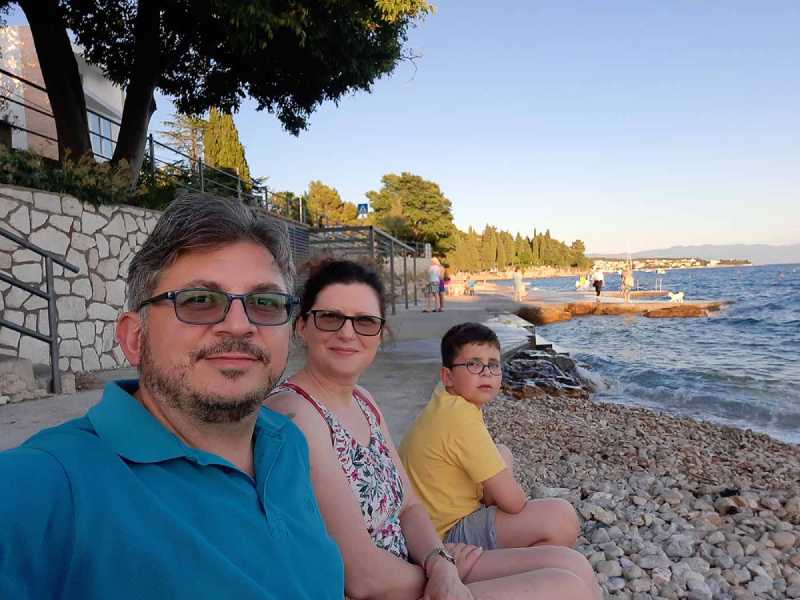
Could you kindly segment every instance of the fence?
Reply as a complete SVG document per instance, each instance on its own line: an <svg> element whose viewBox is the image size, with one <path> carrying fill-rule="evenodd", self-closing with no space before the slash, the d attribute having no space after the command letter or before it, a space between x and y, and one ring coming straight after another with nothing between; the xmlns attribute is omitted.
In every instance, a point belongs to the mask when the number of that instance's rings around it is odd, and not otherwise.
<svg viewBox="0 0 800 600"><path fill-rule="evenodd" d="M418 253L414 247L397 239L378 228L371 226L343 226L310 230L310 243L311 255L324 254L352 259L367 258L388 271L388 285L392 314L396 314L397 292L396 259L402 258L402 293L405 309L409 308L409 286L408 259L411 258L413 272L411 282L414 304L418 305L417 266Z"/></svg>

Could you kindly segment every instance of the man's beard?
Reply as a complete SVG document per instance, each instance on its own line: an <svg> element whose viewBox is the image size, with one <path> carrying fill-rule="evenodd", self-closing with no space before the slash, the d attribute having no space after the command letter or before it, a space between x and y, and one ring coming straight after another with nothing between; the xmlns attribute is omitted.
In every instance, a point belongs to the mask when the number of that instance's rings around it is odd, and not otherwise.
<svg viewBox="0 0 800 600"><path fill-rule="evenodd" d="M264 400L282 376L282 371L275 376L268 370L267 378L263 385L242 395L233 397L214 394L193 388L190 379L190 370L192 365L202 359L215 354L234 352L247 354L269 366L271 361L268 353L242 338L227 338L219 343L201 349L190 354L187 361L173 367L168 371L161 370L154 362L150 353L148 334L144 332L141 343L141 359L139 367L142 385L157 399L199 421L206 423L236 423L257 411ZM246 373L240 369L225 369L220 371L225 378L234 381Z"/></svg>

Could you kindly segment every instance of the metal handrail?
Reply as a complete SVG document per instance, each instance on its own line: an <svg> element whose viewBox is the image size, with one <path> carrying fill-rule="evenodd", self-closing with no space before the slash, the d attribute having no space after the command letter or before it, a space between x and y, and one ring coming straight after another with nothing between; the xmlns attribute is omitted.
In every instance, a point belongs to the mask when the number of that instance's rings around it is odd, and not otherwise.
<svg viewBox="0 0 800 600"><path fill-rule="evenodd" d="M46 292L10 276L0 272L0 280L44 299L47 304L49 331L48 336L0 317L0 325L7 327L23 335L33 337L48 344L50 349L50 355L52 383L52 392L58 394L62 391L58 344L58 318L54 285L53 262L75 273L80 269L58 256L31 243L25 239L0 227L0 235L41 256L45 261L45 274Z"/></svg>
<svg viewBox="0 0 800 600"><path fill-rule="evenodd" d="M413 282L417 277L417 259L419 255L415 248L374 226L337 226L312 230L311 235L319 236L323 239L312 239L308 242L313 246L344 249L349 249L355 246L366 247L367 252L373 261L380 256L382 251L389 256L389 286L392 314L396 314L396 307L397 299L395 291L395 256L403 258L403 293L405 308L409 309L408 276L407 260L410 256L413 260ZM416 283L413 284L414 304L418 304L418 295ZM358 234L352 237L347 234Z"/></svg>

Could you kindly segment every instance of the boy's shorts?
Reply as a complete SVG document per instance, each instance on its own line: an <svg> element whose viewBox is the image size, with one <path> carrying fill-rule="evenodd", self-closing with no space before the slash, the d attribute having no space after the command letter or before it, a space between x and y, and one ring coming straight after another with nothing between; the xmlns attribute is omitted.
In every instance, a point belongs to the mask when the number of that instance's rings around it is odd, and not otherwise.
<svg viewBox="0 0 800 600"><path fill-rule="evenodd" d="M448 531L444 539L444 543L463 543L478 546L486 550L492 550L497 547L495 521L497 506L484 506L463 518Z"/></svg>

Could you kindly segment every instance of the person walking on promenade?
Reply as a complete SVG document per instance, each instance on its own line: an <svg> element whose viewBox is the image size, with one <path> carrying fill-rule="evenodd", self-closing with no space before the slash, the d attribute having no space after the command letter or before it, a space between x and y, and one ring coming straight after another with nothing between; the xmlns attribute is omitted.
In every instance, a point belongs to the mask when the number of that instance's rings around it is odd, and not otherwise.
<svg viewBox="0 0 800 600"><path fill-rule="evenodd" d="M311 488L308 449L303 435L290 419L260 406L263 399L279 380L287 363L294 272L286 233L240 203L203 194L181 196L168 207L129 267L126 305L131 309L118 317L116 337L125 355L141 378L107 384L100 402L80 418L38 433L17 448L0 453L0 481L7 482L0 496L0 598L104 600L226 598L250 599L279 598L342 600L344 585L343 563L338 547L326 531Z"/></svg>
<svg viewBox="0 0 800 600"><path fill-rule="evenodd" d="M597 600L601 597L592 568L581 554L564 546L486 550L467 544L443 544L408 478L393 443L385 419L370 393L357 383L375 358L385 326L385 290L378 274L372 269L350 261L332 260L320 264L308 276L294 330L306 348L306 365L267 399L267 406L287 415L304 431L309 446L313 486L328 530L338 543L345 562L345 592L352 598L391 598L395 600L469 600L474 599Z"/></svg>
<svg viewBox="0 0 800 600"><path fill-rule="evenodd" d="M595 289L596 293L596 298L599 303L600 300L600 296L602 288L604 284L604 275L602 270L599 266L595 266L591 275L592 284Z"/></svg>
<svg viewBox="0 0 800 600"><path fill-rule="evenodd" d="M450 283L450 276L447 263L441 266L441 275L438 292L438 300L439 304L438 308L438 312L443 312L444 300L445 296L448 292L448 287Z"/></svg>
<svg viewBox="0 0 800 600"><path fill-rule="evenodd" d="M513 279L513 300L516 302L522 302L526 295L525 290L525 284L523 278L523 274L520 267L518 266L514 268Z"/></svg>
<svg viewBox="0 0 800 600"><path fill-rule="evenodd" d="M439 290L442 283L442 268L438 258L434 257L431 260L431 264L427 270L427 282L425 294L426 303L426 307L422 312L438 312L440 305L440 297Z"/></svg>
<svg viewBox="0 0 800 600"><path fill-rule="evenodd" d="M621 286L623 294L623 301L630 304L632 290L634 285L634 277L632 269L630 265L626 265L621 274Z"/></svg>

